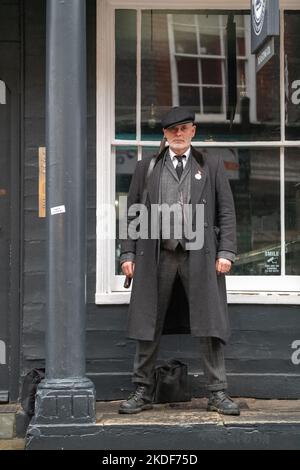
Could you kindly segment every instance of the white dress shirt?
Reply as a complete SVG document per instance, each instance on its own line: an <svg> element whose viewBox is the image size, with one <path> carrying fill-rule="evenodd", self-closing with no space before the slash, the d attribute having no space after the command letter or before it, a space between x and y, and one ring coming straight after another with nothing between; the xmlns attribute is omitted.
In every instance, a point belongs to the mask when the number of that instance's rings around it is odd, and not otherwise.
<svg viewBox="0 0 300 470"><path fill-rule="evenodd" d="M178 162L177 158L176 157L177 154L170 149L169 148L169 153L170 157L175 169L176 169ZM183 170L184 169L187 163L188 159L190 155L191 150L191 146L185 153L184 151L185 158L182 159L183 166Z"/></svg>

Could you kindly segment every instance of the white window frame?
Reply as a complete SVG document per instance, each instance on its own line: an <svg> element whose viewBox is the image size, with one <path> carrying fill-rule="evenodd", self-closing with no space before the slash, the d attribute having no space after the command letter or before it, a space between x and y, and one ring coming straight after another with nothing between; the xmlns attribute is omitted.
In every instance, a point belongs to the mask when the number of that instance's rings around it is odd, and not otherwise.
<svg viewBox="0 0 300 470"><path fill-rule="evenodd" d="M225 9L249 10L250 0L187 0L183 6L182 0L109 0L97 0L97 229L96 272L96 289L95 300L96 304L128 304L130 299L130 293L123 288L124 276L115 276L115 241L103 240L101 236L105 229L105 223L100 216L99 208L106 204L115 203L115 158L112 158L112 147L117 146L137 146L140 159L143 146L148 147L158 146L159 142L141 141L141 135L137 135L136 141L116 140L114 120L115 100L114 80L115 74L115 9L136 9L138 16L138 34L137 70L140 71L141 57L140 39L141 35L141 13L143 9L212 9ZM285 225L281 223L281 257L283 269L283 276L227 276L227 283L228 299L229 303L278 304L300 304L300 276L284 276L285 262ZM284 73L283 14L285 9L300 10L299 0L281 0L281 44L280 48L281 62L280 76L281 92L281 140L273 142L194 142L194 145L202 148L219 147L257 148L264 147L280 149L280 182L281 191L280 200L282 221L284 221L285 213L284 148L289 147L300 147L300 141L285 141L285 118ZM140 109L141 97L141 77L138 71L137 78L137 123L141 121Z"/></svg>

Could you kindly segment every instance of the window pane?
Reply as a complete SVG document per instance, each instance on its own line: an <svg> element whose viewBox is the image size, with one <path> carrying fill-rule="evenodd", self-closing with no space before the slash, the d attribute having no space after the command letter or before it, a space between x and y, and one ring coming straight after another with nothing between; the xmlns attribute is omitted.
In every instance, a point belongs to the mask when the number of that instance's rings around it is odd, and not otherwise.
<svg viewBox="0 0 300 470"><path fill-rule="evenodd" d="M295 140L299 140L300 136L300 56L299 41L300 19L300 12L293 11L295 12L285 13L285 38L286 78L287 82L286 111L286 135L287 139Z"/></svg>
<svg viewBox="0 0 300 470"><path fill-rule="evenodd" d="M192 108L195 104L196 103L200 103L200 95L199 88L197 87L185 87L181 86L180 88L179 86L179 92L180 102L182 106L186 106Z"/></svg>
<svg viewBox="0 0 300 470"><path fill-rule="evenodd" d="M238 34L243 34L243 36L241 37L238 36L237 39L237 55L241 57L244 57L246 54L246 48L245 41L244 32L238 32Z"/></svg>
<svg viewBox="0 0 300 470"><path fill-rule="evenodd" d="M197 84L199 83L198 66L198 60L194 59L179 57L177 59L177 63L178 79L179 83L188 83Z"/></svg>
<svg viewBox="0 0 300 470"><path fill-rule="evenodd" d="M214 31L207 31L205 34L201 32L200 38L200 42L201 54L218 55L222 54L221 53L220 33L219 30L217 36Z"/></svg>
<svg viewBox="0 0 300 470"><path fill-rule="evenodd" d="M237 64L238 65L238 69L237 80L238 86L242 86L244 87L246 83L246 78L245 63L243 60L239 60Z"/></svg>
<svg viewBox="0 0 300 470"><path fill-rule="evenodd" d="M202 73L202 84L217 84L222 85L223 83L222 70L222 61L220 60L208 59L204 59L201 61Z"/></svg>
<svg viewBox="0 0 300 470"><path fill-rule="evenodd" d="M161 134L160 122L162 116L169 107L181 105L191 107L196 115L196 121L202 127L197 139L203 140L252 141L280 140L280 103L279 42L276 40L274 57L256 74L255 69L255 57L251 55L249 48L250 40L250 17L247 13L234 16L237 26L237 55L246 59L238 61L236 73L238 77L236 116L232 127L226 117L226 104L222 100L226 93L217 91L214 104L211 95L211 85L218 85L227 92L228 86L227 73L225 65L226 37L226 27L230 11L203 13L199 11L176 11L142 10L142 43L141 86L142 86L141 133L143 140L157 140ZM220 55L213 58L204 58L205 54ZM192 84L196 87L183 87L182 84ZM205 93L199 92L202 86L206 86ZM208 111L212 106L214 111Z"/></svg>
<svg viewBox="0 0 300 470"><path fill-rule="evenodd" d="M175 49L177 53L193 54L197 54L197 37L195 32L191 32L189 28L190 27L182 27L181 26L180 31L176 28L174 32L175 44Z"/></svg>
<svg viewBox="0 0 300 470"><path fill-rule="evenodd" d="M222 106L223 101L222 88L210 88L204 87L203 90L203 112L206 114L220 114L222 113L223 105Z"/></svg>
<svg viewBox="0 0 300 470"><path fill-rule="evenodd" d="M256 107L257 123L254 129L259 133L258 138L259 140L263 140L264 132L267 140L280 140L280 101L279 58L279 39L275 39L275 54L262 68L256 75L256 86L257 90L256 97Z"/></svg>
<svg viewBox="0 0 300 470"><path fill-rule="evenodd" d="M159 154L159 148L157 147L144 147L142 150L142 159L146 157L152 157Z"/></svg>
<svg viewBox="0 0 300 470"><path fill-rule="evenodd" d="M281 271L280 220L280 153L278 149L232 149L211 149L207 152L220 153L223 157L234 195L237 221L238 255L233 268L232 275L280 275Z"/></svg>
<svg viewBox="0 0 300 470"><path fill-rule="evenodd" d="M285 204L286 212L286 275L300 275L300 149L288 148L290 149L286 149L285 160L285 186L286 206Z"/></svg>
<svg viewBox="0 0 300 470"><path fill-rule="evenodd" d="M136 12L132 10L117 10L115 19L116 21L115 31L116 43L116 81L115 85L116 103L116 116L115 120L116 132L116 138L125 139L136 139L136 48L137 35L136 28Z"/></svg>
<svg viewBox="0 0 300 470"><path fill-rule="evenodd" d="M118 239L119 229L119 213L117 209L119 205L119 198L122 196L126 196L128 193L131 181L136 166L137 160L137 149L133 147L117 147L115 151L116 151L116 195L115 199L117 220L116 223L116 229L117 233L116 240L116 253L115 274L122 274L119 261L120 255L120 240Z"/></svg>

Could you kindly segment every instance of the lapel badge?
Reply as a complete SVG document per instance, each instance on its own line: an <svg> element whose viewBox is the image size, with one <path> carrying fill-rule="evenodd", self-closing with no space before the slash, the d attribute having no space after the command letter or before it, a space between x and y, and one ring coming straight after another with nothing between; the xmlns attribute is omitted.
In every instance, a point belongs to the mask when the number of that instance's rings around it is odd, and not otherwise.
<svg viewBox="0 0 300 470"><path fill-rule="evenodd" d="M197 180L201 180L202 178L202 174L200 170L198 170L198 171L195 175L195 179Z"/></svg>

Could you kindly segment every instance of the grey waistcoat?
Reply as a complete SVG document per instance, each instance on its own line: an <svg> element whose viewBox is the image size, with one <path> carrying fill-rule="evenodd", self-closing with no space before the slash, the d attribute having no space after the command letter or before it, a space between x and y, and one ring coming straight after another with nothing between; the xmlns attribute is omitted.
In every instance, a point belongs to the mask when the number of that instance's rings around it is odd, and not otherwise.
<svg viewBox="0 0 300 470"><path fill-rule="evenodd" d="M179 182L176 171L169 155L167 154L165 164L162 171L160 192L161 190L161 204L166 204L170 206L176 205L176 215L175 218L171 211L170 224L168 218L164 216L164 211L162 218L162 230L161 234L162 240L162 248L170 250L175 250L179 242L185 250L185 244L183 226L183 219L182 204L189 204L191 197L191 179L190 175L191 169L191 154L184 169L183 173ZM164 229L165 225L170 231L170 236L168 239L164 239L167 233ZM182 236L177 236L179 232ZM176 232L176 226L177 228L177 235Z"/></svg>

